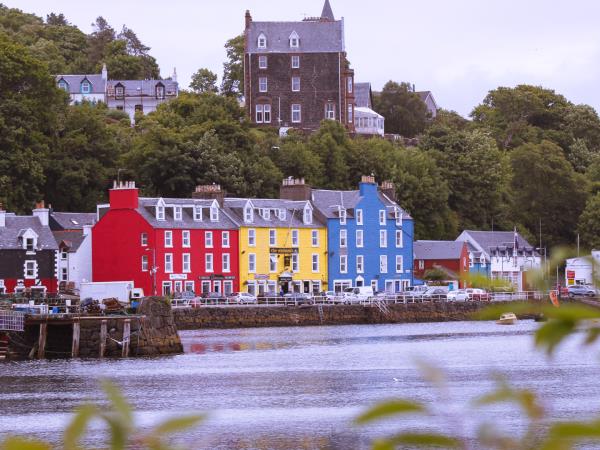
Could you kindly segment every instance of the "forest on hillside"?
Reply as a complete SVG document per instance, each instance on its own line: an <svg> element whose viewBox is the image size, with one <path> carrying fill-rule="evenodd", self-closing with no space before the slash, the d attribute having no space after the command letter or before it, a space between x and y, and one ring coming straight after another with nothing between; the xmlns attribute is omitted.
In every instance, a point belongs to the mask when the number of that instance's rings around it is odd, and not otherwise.
<svg viewBox="0 0 600 450"><path fill-rule="evenodd" d="M133 128L125 114L94 104L69 105L67 95L56 87L53 73L98 73L105 62L111 77L128 79L160 77L159 66L134 31L124 26L118 32L99 16L90 35L82 32L62 14L49 14L45 19L0 5L0 200L6 210L25 213L41 198L60 211L93 211L97 203L106 201L107 191L119 171L121 179L135 180L145 195L189 196L197 184L219 183L233 196L277 197L279 184L285 176L303 177L316 188L354 189L362 174L373 174L378 181L393 180L399 203L414 216L418 239L454 239L462 229L518 229L535 243L541 227L545 245L573 244L579 232L583 246L600 248L600 118L591 106L574 104L552 89L527 85L494 88L473 110L468 121L452 111L441 111L433 121L427 118L423 103L416 100L409 83L389 82L376 97L375 106L386 118L387 131L418 138L418 147L407 147L378 138L351 138L338 122L324 121L319 131L310 136L295 134L280 138L277 131L251 126L239 104L243 40L239 35L225 44L227 55L220 87L215 74L201 67L193 77L190 91L182 90L178 98L146 116L139 116Z"/></svg>

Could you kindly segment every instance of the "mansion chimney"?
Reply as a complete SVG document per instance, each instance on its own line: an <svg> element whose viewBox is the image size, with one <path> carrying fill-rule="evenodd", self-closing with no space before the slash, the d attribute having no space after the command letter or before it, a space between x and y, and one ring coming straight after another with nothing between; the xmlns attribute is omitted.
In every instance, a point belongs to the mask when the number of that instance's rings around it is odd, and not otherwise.
<svg viewBox="0 0 600 450"><path fill-rule="evenodd" d="M33 216L38 218L43 226L47 227L49 224L49 209L45 208L45 203L42 199L42 201L36 203L36 207L32 212Z"/></svg>
<svg viewBox="0 0 600 450"><path fill-rule="evenodd" d="M306 184L304 178L297 179L290 177L283 180L280 189L280 198L283 199L298 201L304 201L311 200L311 195L312 191L310 185Z"/></svg>
<svg viewBox="0 0 600 450"><path fill-rule="evenodd" d="M247 29L249 28L252 21L252 17L249 10L246 10L245 17L245 29Z"/></svg>
<svg viewBox="0 0 600 450"><path fill-rule="evenodd" d="M135 185L135 182L131 181L118 182L114 180L113 184L113 188L109 190L109 201L111 210L118 209L137 209L139 205L138 198L138 190Z"/></svg>
<svg viewBox="0 0 600 450"><path fill-rule="evenodd" d="M223 206L226 193L219 184L214 184L210 185L201 185L197 186L192 194L192 199L216 199L221 207Z"/></svg>
<svg viewBox="0 0 600 450"><path fill-rule="evenodd" d="M391 200L395 202L396 200L396 192L394 183L391 181L387 180L382 182L380 188L383 194L384 194Z"/></svg>

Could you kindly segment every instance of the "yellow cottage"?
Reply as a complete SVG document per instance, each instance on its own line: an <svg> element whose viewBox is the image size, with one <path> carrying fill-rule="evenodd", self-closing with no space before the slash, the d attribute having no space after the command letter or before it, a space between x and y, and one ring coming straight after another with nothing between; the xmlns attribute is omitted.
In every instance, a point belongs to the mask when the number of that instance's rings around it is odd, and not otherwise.
<svg viewBox="0 0 600 450"><path fill-rule="evenodd" d="M257 295L274 295L291 292L319 293L328 289L327 282L328 278L327 231L326 224L313 215L313 207L309 201L298 201L275 199L252 199L224 198L225 209L240 226L239 237L240 290Z"/></svg>

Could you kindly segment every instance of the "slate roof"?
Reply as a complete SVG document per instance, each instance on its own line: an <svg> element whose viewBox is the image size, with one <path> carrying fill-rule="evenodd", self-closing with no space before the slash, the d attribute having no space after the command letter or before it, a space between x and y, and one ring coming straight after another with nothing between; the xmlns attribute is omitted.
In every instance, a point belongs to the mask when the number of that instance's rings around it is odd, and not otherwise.
<svg viewBox="0 0 600 450"><path fill-rule="evenodd" d="M159 198L139 198L139 206L137 210L140 214L149 224L155 228L161 229L165 228L172 229L222 229L226 230L237 229L236 223L226 214L222 208L219 208L219 220L214 222L210 220L210 207L213 203L213 200L196 199L187 199L163 198L165 205L165 220L156 220L155 208L159 201ZM195 221L193 215L193 209L195 205L200 205L203 210L203 221ZM182 220L174 220L173 213L173 205L182 206Z"/></svg>
<svg viewBox="0 0 600 450"><path fill-rule="evenodd" d="M501 248L502 249L513 249L514 245L514 231L485 231L465 230L464 233L466 233L489 255L491 249ZM535 250L531 244L518 233L517 234L517 238L519 249L526 249L524 248Z"/></svg>
<svg viewBox="0 0 600 450"><path fill-rule="evenodd" d="M372 109L372 101L371 86L370 82L354 82L355 106L360 107L368 108Z"/></svg>
<svg viewBox="0 0 600 450"><path fill-rule="evenodd" d="M380 118L384 118L384 117L370 108L364 107L355 107L354 109L355 113L355 116L360 117L366 117L370 116Z"/></svg>
<svg viewBox="0 0 600 450"><path fill-rule="evenodd" d="M58 248L56 241L49 227L42 225L38 217L32 216L17 216L10 213L6 213L6 222L4 227L0 227L0 249L4 250L7 249L23 250L22 242L19 241L19 236L23 234L25 230L32 229L38 236L37 246L39 250L57 250Z"/></svg>
<svg viewBox="0 0 600 450"><path fill-rule="evenodd" d="M252 21L248 29L248 35L247 52L252 53L336 53L344 51L344 44L343 25L342 21L330 21L308 20L295 22L258 22ZM295 31L299 37L299 48L290 48L289 37ZM267 38L267 48L258 48L258 37L262 32Z"/></svg>
<svg viewBox="0 0 600 450"><path fill-rule="evenodd" d="M80 74L82 75L74 74L64 74L60 75L56 75L55 77L57 84L62 78L68 85L68 92L71 94L76 94L81 93L80 85L83 80L86 79L91 83L92 87L90 94L104 94L106 89L106 81L102 78L102 74Z"/></svg>
<svg viewBox="0 0 600 450"><path fill-rule="evenodd" d="M413 248L415 259L424 260L451 260L460 259L463 248L465 243L461 241L444 241L424 240L414 241Z"/></svg>
<svg viewBox="0 0 600 450"><path fill-rule="evenodd" d="M312 200L315 206L325 218L338 218L339 205L347 210L347 217L354 217L354 210L356 206L362 199L359 190L346 191L324 190L312 189ZM388 218L393 218L394 208L399 208L402 213L404 219L413 219L408 213L396 203L390 199L380 191L378 191L378 197L388 209Z"/></svg>
<svg viewBox="0 0 600 450"><path fill-rule="evenodd" d="M54 212L50 212L50 226L52 230L82 230L84 225L93 225L96 221L96 213L74 213Z"/></svg>
<svg viewBox="0 0 600 450"><path fill-rule="evenodd" d="M325 0L321 16L322 19L326 19L331 21L335 20L334 16L329 0Z"/></svg>
<svg viewBox="0 0 600 450"><path fill-rule="evenodd" d="M53 231L53 234L56 240L57 245L60 247L60 245L63 241L69 248L69 252L72 253L76 252L84 241L84 236L82 230L71 230L69 231Z"/></svg>
<svg viewBox="0 0 600 450"><path fill-rule="evenodd" d="M107 84L107 92L109 96L114 97L114 89L117 84L121 84L125 89L124 96L129 97L149 96L154 97L156 96L156 87L160 82L165 88L165 96L170 96L177 95L178 89L178 82L171 80L109 80Z"/></svg>
<svg viewBox="0 0 600 450"><path fill-rule="evenodd" d="M317 228L327 226L313 213L312 224L304 224L303 219L303 211L307 202L281 199L258 199L236 198L226 198L224 204L226 211L232 216L239 226L252 227L265 227L269 228L278 227L303 228ZM244 207L249 199L254 207L254 217L252 223L244 223ZM258 212L259 209L264 209L267 208L271 210L269 219L264 219ZM286 209L285 219L280 219L273 211L280 209Z"/></svg>

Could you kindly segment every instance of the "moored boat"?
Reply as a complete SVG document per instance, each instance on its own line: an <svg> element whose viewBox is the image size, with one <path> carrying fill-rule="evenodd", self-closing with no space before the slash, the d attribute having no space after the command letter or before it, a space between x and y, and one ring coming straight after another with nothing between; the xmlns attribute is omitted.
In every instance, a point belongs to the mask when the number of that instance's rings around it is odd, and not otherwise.
<svg viewBox="0 0 600 450"><path fill-rule="evenodd" d="M512 325L516 323L518 319L517 320L517 316L513 313L508 312L510 313L504 313L500 316L499 320L496 321L497 324L504 325Z"/></svg>

